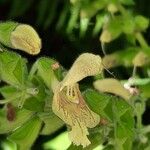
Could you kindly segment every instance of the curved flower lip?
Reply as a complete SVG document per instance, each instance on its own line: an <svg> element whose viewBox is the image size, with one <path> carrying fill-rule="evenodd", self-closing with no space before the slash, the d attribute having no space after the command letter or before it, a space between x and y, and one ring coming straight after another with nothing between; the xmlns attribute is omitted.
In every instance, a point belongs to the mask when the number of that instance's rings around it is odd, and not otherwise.
<svg viewBox="0 0 150 150"><path fill-rule="evenodd" d="M89 135L87 127L88 128L92 128L99 124L100 120L100 116L93 112L87 105L82 96L77 83L74 85L74 89L76 93L75 97L78 102L79 103L76 103L72 102L72 99L66 95L66 91L65 87L61 92L60 89L60 84L57 88L54 94L52 108L54 113L66 123L71 126L71 130L69 133L69 139L76 145L81 145L84 147L88 146L90 143L89 138L88 140L87 135Z"/></svg>

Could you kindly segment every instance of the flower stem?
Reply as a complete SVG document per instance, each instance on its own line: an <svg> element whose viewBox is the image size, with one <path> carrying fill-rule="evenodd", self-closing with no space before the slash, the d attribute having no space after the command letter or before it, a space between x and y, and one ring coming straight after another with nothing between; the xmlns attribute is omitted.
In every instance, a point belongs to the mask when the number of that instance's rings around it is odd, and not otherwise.
<svg viewBox="0 0 150 150"><path fill-rule="evenodd" d="M135 36L137 40L141 46L141 47L146 48L148 47L148 45L143 36L140 32L137 32L135 35Z"/></svg>

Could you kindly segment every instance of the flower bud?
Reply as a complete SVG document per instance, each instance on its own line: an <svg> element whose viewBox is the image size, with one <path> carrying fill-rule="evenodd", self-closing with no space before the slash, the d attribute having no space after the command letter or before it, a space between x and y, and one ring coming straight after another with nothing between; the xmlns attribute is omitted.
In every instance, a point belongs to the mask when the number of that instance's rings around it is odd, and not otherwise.
<svg viewBox="0 0 150 150"><path fill-rule="evenodd" d="M119 96L125 99L125 100L129 100L131 96L131 95L128 90L125 89L118 80L111 78L107 78L109 79L98 80L93 83L95 88L96 89L101 92L106 92L114 94Z"/></svg>
<svg viewBox="0 0 150 150"><path fill-rule="evenodd" d="M21 24L14 22L3 22L5 23L0 23L0 42L4 45L11 48L16 49L18 49L26 52L30 54L34 55L39 53L41 48L41 40L38 35L36 31L30 26L25 24Z"/></svg>
<svg viewBox="0 0 150 150"><path fill-rule="evenodd" d="M117 12L118 10L118 9L115 4L111 3L107 6L108 11L112 13L113 14Z"/></svg>
<svg viewBox="0 0 150 150"><path fill-rule="evenodd" d="M108 30L104 29L101 34L100 39L101 42L103 43L107 43L111 42L112 39L112 35L111 34Z"/></svg>
<svg viewBox="0 0 150 150"><path fill-rule="evenodd" d="M100 73L101 73L103 66L102 67L101 57L99 55L95 55L90 53L83 53L85 54L81 54L76 60L69 71L66 76L62 82L62 87L61 89L66 86L69 85L71 85L78 82L79 81L88 76L92 76L97 74Z"/></svg>
<svg viewBox="0 0 150 150"><path fill-rule="evenodd" d="M116 54L110 54L105 56L104 56L102 60L102 62L104 65L106 69L112 68L117 66L120 65L119 58L118 60L118 55Z"/></svg>
<svg viewBox="0 0 150 150"><path fill-rule="evenodd" d="M15 49L19 49L24 51L30 54L34 55L39 53L41 48L41 40L38 35L37 33L31 26L23 24L21 24L16 27L16 28L11 34L10 40L13 48Z"/></svg>
<svg viewBox="0 0 150 150"><path fill-rule="evenodd" d="M140 67L146 64L150 63L150 61L148 55L147 56L144 52L140 51L135 57L133 60L134 67L135 66Z"/></svg>

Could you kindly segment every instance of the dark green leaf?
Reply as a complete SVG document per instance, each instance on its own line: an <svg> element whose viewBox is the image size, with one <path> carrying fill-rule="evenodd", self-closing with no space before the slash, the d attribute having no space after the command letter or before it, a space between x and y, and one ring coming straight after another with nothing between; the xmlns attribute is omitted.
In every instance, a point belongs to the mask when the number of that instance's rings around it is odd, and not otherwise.
<svg viewBox="0 0 150 150"><path fill-rule="evenodd" d="M31 97L27 99L26 99L24 104L23 107L28 110L37 112L41 112L44 111L44 105L45 105L44 101L40 101L36 98L35 97Z"/></svg>
<svg viewBox="0 0 150 150"><path fill-rule="evenodd" d="M9 136L8 135L8 139L16 143L18 146L20 150L25 150L30 149L32 145L36 139L38 135L41 128L42 122L38 117L35 117L33 118L29 121L24 124L24 125L17 129Z"/></svg>

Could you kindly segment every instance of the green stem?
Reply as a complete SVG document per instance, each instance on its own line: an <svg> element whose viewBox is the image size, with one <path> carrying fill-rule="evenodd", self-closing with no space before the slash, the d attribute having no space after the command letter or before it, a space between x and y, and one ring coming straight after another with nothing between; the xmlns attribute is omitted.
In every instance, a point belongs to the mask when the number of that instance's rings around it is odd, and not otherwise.
<svg viewBox="0 0 150 150"><path fill-rule="evenodd" d="M123 16L127 16L128 14L128 13L124 7L120 4L117 5L117 6L119 10Z"/></svg>
<svg viewBox="0 0 150 150"><path fill-rule="evenodd" d="M143 36L140 32L137 32L135 35L135 36L137 40L141 46L141 47L146 48L148 47L148 45Z"/></svg>
<svg viewBox="0 0 150 150"><path fill-rule="evenodd" d="M141 129L142 127L142 119L141 115L138 114L137 117L137 129Z"/></svg>

